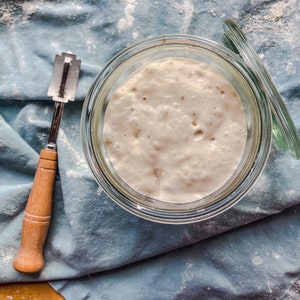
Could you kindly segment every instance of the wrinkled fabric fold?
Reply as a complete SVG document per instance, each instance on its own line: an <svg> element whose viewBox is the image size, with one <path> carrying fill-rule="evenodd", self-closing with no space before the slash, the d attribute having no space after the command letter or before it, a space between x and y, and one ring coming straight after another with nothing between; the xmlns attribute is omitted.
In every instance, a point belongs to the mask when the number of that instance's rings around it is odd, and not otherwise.
<svg viewBox="0 0 300 300"><path fill-rule="evenodd" d="M95 299L99 296L106 299L152 299L198 299L200 295L217 299L259 298L266 299L270 296L292 298L299 293L300 259L300 228L299 223L300 187L300 162L285 154L272 150L264 172L246 197L225 213L207 221L185 225L166 225L150 222L130 214L111 201L96 183L83 155L80 134L80 122L83 100L96 75L116 53L131 44L149 36L173 33L193 34L219 41L223 32L222 25L224 18L233 18L243 29L258 52L282 96L299 132L300 124L299 91L300 60L300 46L297 34L300 23L299 4L297 0L281 1L228 1L225 6L223 1L105 1L41 1L5 1L0 4L0 234L0 283L11 282L53 280L52 285L69 299ZM76 100L65 106L58 138L58 164L51 224L44 252L46 264L40 273L31 276L13 270L12 263L18 249L24 210L31 187L40 150L46 145L54 104L47 95L55 54L71 50L83 61Z"/></svg>
<svg viewBox="0 0 300 300"><path fill-rule="evenodd" d="M76 279L71 282L63 281L50 283L68 299L154 299L199 299L200 295L204 299L269 299L273 297L277 299L297 299L299 295L300 271L298 260L294 246L295 241L300 242L300 237L298 228L300 224L299 205L250 226L245 226L227 233L169 253L115 270L92 275L88 277ZM288 231L285 227L293 228ZM148 286L155 287L149 290Z"/></svg>

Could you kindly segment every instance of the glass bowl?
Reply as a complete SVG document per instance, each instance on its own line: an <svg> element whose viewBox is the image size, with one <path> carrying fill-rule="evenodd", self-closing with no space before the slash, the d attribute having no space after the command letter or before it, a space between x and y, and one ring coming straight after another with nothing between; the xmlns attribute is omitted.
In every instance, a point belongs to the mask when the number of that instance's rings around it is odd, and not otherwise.
<svg viewBox="0 0 300 300"><path fill-rule="evenodd" d="M88 92L83 107L81 123L81 132L83 148L88 164L96 180L110 198L126 210L136 215L155 222L178 224L191 223L207 219L222 213L236 203L246 194L256 181L263 169L267 160L272 142L272 116L264 86L260 78L245 62L240 56L223 46L207 39L189 35L166 35L149 38L127 48L115 56L104 68L99 74ZM175 203L158 200L135 190L122 179L114 169L109 159L103 139L103 128L106 111L114 91L139 68L150 62L169 57L180 58L187 58L204 63L212 67L229 81L233 85L243 104L247 126L247 137L245 149L238 167L231 177L222 187L205 197L185 203Z"/></svg>

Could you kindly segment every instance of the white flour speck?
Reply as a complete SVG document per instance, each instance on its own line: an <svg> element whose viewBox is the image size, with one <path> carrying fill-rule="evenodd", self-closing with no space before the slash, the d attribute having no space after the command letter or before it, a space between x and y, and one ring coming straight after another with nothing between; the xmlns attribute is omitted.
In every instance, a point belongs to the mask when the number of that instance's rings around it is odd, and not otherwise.
<svg viewBox="0 0 300 300"><path fill-rule="evenodd" d="M48 115L49 111L49 107L45 107L43 111L43 113L44 115Z"/></svg>
<svg viewBox="0 0 300 300"><path fill-rule="evenodd" d="M97 49L97 48L93 39L86 38L85 40L87 48L87 51L92 54L95 54Z"/></svg>
<svg viewBox="0 0 300 300"><path fill-rule="evenodd" d="M296 66L291 62L288 62L286 68L286 72L291 75L294 74L296 74L297 68L296 70Z"/></svg>
<svg viewBox="0 0 300 300"><path fill-rule="evenodd" d="M216 16L216 12L212 9L211 8L210 12L214 18Z"/></svg>
<svg viewBox="0 0 300 300"><path fill-rule="evenodd" d="M293 198L291 197L297 197L298 194L296 190L293 189L291 190L286 191L286 193L287 197Z"/></svg>
<svg viewBox="0 0 300 300"><path fill-rule="evenodd" d="M0 256L2 260L2 261L6 262L10 262L14 259L13 255L9 254L8 254L3 250L0 251Z"/></svg>
<svg viewBox="0 0 300 300"><path fill-rule="evenodd" d="M279 254L276 252L272 252L272 256L277 260L280 259L280 254Z"/></svg>
<svg viewBox="0 0 300 300"><path fill-rule="evenodd" d="M256 213L259 213L261 211L260 207L256 207L255 210Z"/></svg>
<svg viewBox="0 0 300 300"><path fill-rule="evenodd" d="M171 1L172 4L174 8L178 11L180 15L183 15L183 18L181 22L181 32L185 33L187 32L191 22L193 15L194 11L194 7L191 1L190 0L186 0L179 4L175 1Z"/></svg>
<svg viewBox="0 0 300 300"><path fill-rule="evenodd" d="M136 0L127 0L126 3L124 11L124 17L119 19L117 26L119 34L120 33L121 33L133 25L134 21L135 20L133 15L135 10L136 2Z"/></svg>
<svg viewBox="0 0 300 300"><path fill-rule="evenodd" d="M72 3L72 5L71 3L72 7L78 10L82 10L83 8L80 4L76 3Z"/></svg>
<svg viewBox="0 0 300 300"><path fill-rule="evenodd" d="M50 44L50 46L57 50L61 48L61 45L56 41L52 41Z"/></svg>
<svg viewBox="0 0 300 300"><path fill-rule="evenodd" d="M132 36L135 40L136 39L139 37L139 32L135 31L133 31Z"/></svg>
<svg viewBox="0 0 300 300"><path fill-rule="evenodd" d="M69 178L76 178L80 177L80 174L77 172L73 170L67 170L66 172L66 176Z"/></svg>
<svg viewBox="0 0 300 300"><path fill-rule="evenodd" d="M263 262L262 258L258 255L254 256L252 259L252 263L257 266L261 265Z"/></svg>

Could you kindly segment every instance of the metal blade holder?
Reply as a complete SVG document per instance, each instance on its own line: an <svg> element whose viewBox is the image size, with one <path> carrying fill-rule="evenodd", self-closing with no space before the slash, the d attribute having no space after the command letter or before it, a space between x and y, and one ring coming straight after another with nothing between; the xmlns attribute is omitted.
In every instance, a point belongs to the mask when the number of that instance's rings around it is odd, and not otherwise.
<svg viewBox="0 0 300 300"><path fill-rule="evenodd" d="M45 148L51 150L56 150L56 142L59 128L64 106L68 101L74 101L75 97L80 69L81 61L76 59L76 55L69 53L62 53L62 56L56 55L55 60L52 77L49 87L47 95L52 98L55 102L53 115L48 141L48 143Z"/></svg>
<svg viewBox="0 0 300 300"><path fill-rule="evenodd" d="M25 273L35 273L40 272L44 265L43 250L50 223L52 207L52 199L54 190L57 165L57 159L56 142L64 105L70 100L74 102L81 62L75 58L77 56L70 53L62 53L62 55L56 55L52 77L48 91L48 96L52 96L55 103L49 136L48 143L45 148L41 150L39 160L32 187L25 210L23 221L21 240L18 253L12 265L17 271Z"/></svg>

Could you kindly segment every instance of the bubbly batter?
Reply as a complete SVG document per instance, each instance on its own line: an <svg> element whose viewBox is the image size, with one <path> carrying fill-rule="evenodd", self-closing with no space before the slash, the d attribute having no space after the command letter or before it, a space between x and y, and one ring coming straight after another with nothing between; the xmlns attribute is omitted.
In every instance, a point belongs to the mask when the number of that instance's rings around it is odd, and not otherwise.
<svg viewBox="0 0 300 300"><path fill-rule="evenodd" d="M211 194L219 188L231 177L238 166L244 151L247 136L245 113L240 99L231 83L207 64L185 58L166 58L149 63L139 69L124 82L113 94L106 111L103 135L108 156L114 169L126 183L139 192L162 201L179 203L190 202Z"/></svg>

